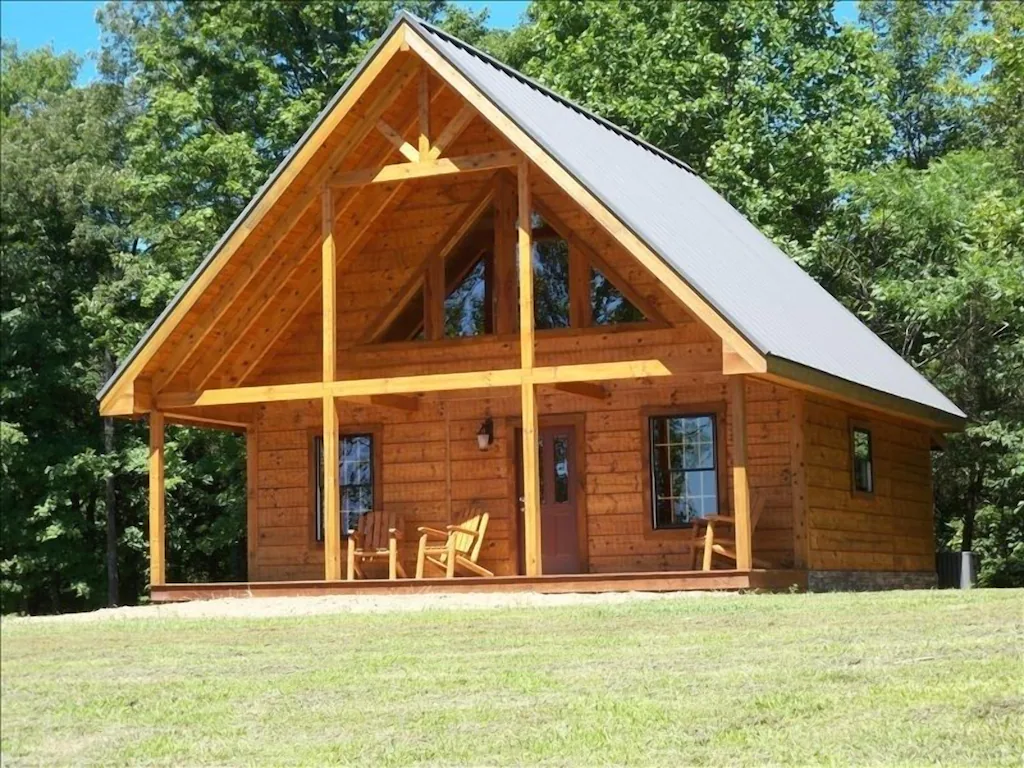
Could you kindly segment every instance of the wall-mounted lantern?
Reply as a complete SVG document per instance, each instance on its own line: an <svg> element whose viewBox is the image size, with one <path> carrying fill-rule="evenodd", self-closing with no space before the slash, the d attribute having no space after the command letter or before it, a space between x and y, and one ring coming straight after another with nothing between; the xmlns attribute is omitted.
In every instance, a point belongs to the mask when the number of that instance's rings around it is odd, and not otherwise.
<svg viewBox="0 0 1024 768"><path fill-rule="evenodd" d="M486 451L493 442L493 419L488 417L481 425L477 433L478 448L482 451Z"/></svg>

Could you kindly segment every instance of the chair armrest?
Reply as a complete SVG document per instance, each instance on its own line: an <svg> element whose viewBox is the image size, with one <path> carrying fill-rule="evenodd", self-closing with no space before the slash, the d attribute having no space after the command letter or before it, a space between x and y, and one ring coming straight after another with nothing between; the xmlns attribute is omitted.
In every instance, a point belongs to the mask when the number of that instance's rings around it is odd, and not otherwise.
<svg viewBox="0 0 1024 768"><path fill-rule="evenodd" d="M471 529L454 525L450 525L446 527L448 532L457 532L467 534L475 538L479 535L478 531Z"/></svg>
<svg viewBox="0 0 1024 768"><path fill-rule="evenodd" d="M353 529L348 532L349 540L354 542L355 546L360 547L362 546L362 535L357 530Z"/></svg>
<svg viewBox="0 0 1024 768"><path fill-rule="evenodd" d="M716 523L728 525L735 525L735 518L733 517L721 515L711 515L700 519L705 523Z"/></svg>
<svg viewBox="0 0 1024 768"><path fill-rule="evenodd" d="M447 539L448 535L447 532L434 528L423 526L417 528L419 533L442 539Z"/></svg>
<svg viewBox="0 0 1024 768"><path fill-rule="evenodd" d="M401 539L405 537L401 529L395 528L389 528L389 535Z"/></svg>

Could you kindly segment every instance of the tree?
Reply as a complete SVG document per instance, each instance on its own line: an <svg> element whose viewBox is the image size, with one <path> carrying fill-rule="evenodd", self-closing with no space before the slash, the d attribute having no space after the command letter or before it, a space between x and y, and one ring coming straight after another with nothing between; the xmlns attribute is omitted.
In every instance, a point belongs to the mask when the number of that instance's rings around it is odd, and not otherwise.
<svg viewBox="0 0 1024 768"><path fill-rule="evenodd" d="M781 243L806 243L828 213L833 175L863 168L882 158L891 132L877 92L883 72L868 32L841 26L834 20L831 2L718 2L577 3L570 0L531 4L527 23L501 45L510 63L561 93L684 160L758 225Z"/></svg>

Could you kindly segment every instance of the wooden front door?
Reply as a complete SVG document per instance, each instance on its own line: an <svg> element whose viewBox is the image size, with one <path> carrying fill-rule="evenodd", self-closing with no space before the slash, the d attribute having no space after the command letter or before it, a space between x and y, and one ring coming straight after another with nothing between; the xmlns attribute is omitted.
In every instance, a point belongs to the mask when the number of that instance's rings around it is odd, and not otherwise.
<svg viewBox="0 0 1024 768"><path fill-rule="evenodd" d="M544 574L579 573L581 569L577 520L577 500L578 472L576 457L575 428L571 425L543 426L539 429L541 530L542 538L542 568ZM523 567L522 516L522 496L521 433L517 433L518 492L520 515L520 573Z"/></svg>

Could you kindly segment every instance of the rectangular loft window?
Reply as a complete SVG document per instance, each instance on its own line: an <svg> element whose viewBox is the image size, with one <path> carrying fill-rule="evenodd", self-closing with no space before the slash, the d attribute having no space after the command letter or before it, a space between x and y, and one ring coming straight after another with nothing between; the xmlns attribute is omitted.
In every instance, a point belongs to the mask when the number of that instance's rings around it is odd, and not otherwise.
<svg viewBox="0 0 1024 768"><path fill-rule="evenodd" d="M375 499L374 434L367 433L343 435L339 437L339 490L342 524L341 530L343 538L357 526L361 516L373 510ZM316 541L324 541L323 485L324 479L323 448L323 437L317 436L314 441L316 476L315 499L314 506Z"/></svg>
<svg viewBox="0 0 1024 768"><path fill-rule="evenodd" d="M853 476L852 480L854 492L870 494L874 492L873 462L872 447L872 436L870 430L857 426L853 426L851 435L852 465Z"/></svg>
<svg viewBox="0 0 1024 768"><path fill-rule="evenodd" d="M689 526L693 520L718 513L718 469L716 419L714 414L652 416L649 420L652 517L654 529L675 528Z"/></svg>

